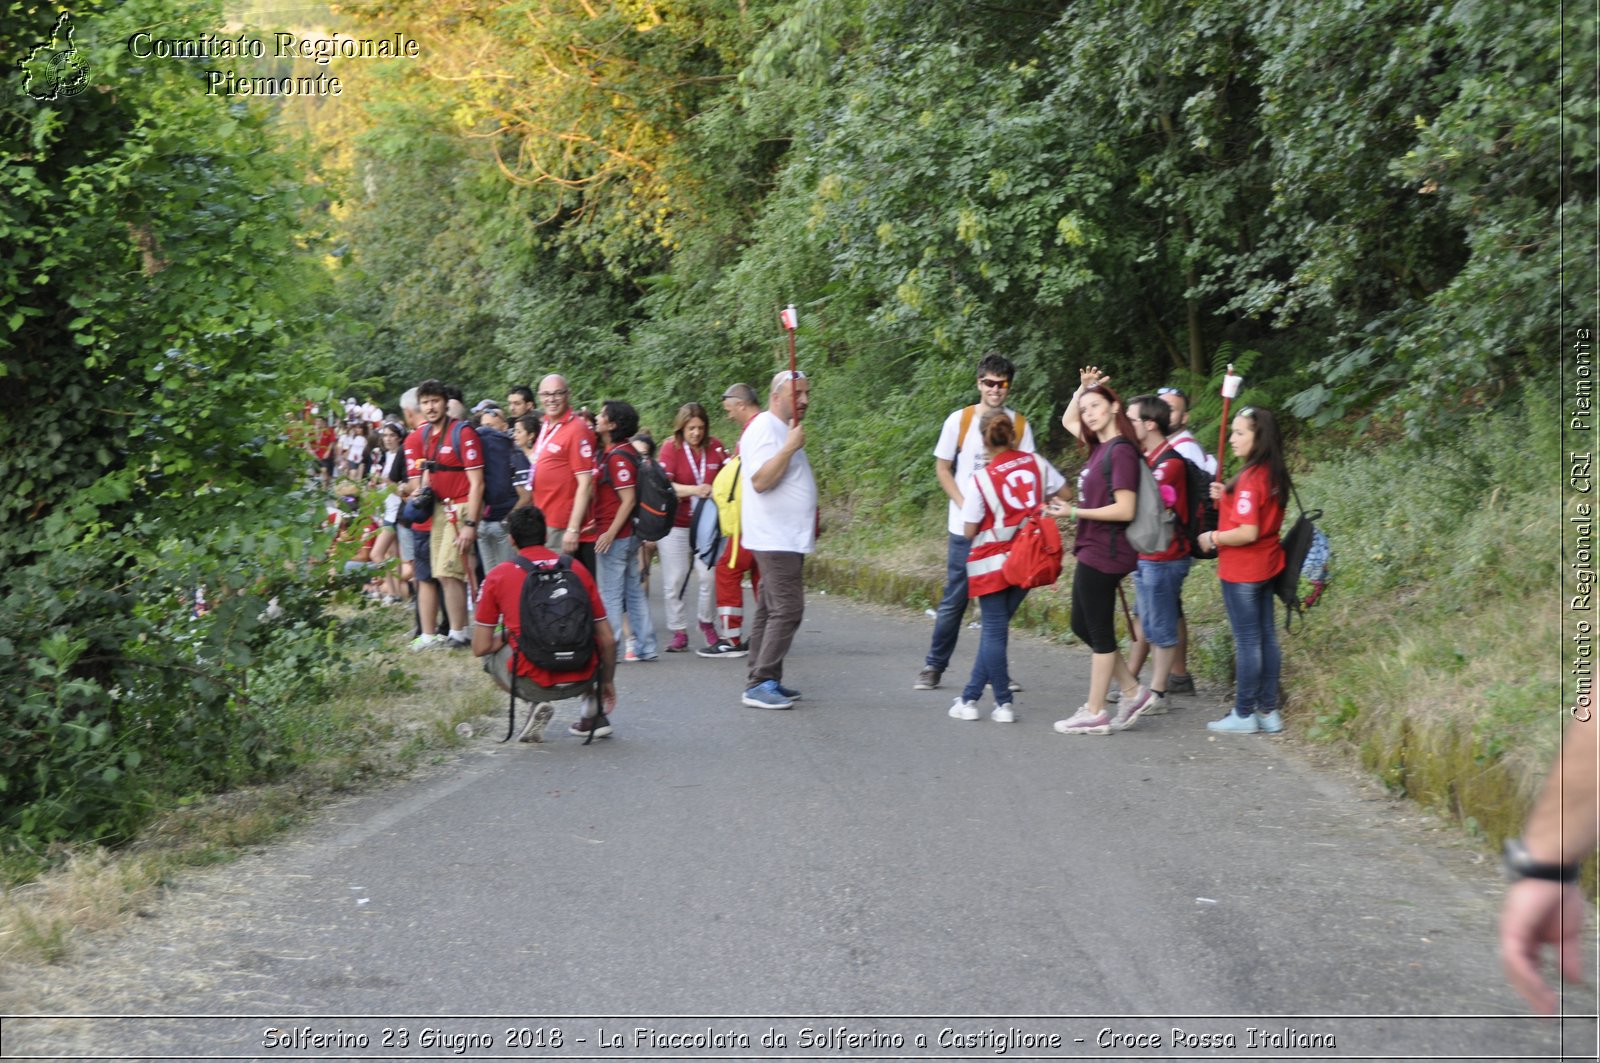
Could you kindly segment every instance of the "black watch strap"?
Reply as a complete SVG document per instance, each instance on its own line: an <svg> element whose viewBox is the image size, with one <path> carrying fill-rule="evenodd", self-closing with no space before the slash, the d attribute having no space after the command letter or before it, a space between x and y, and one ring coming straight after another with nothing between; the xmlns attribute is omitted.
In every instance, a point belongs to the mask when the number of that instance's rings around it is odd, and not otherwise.
<svg viewBox="0 0 1600 1063"><path fill-rule="evenodd" d="M1579 863L1565 865L1541 862L1534 859L1520 839L1511 837L1504 844L1504 866L1507 876L1513 881L1527 878L1564 883L1577 881L1581 867Z"/></svg>

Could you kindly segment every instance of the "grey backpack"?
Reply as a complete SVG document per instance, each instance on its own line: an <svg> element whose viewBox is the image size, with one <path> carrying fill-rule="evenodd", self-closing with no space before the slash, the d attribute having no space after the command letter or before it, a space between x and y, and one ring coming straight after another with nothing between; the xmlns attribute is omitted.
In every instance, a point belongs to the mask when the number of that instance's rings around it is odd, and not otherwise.
<svg viewBox="0 0 1600 1063"><path fill-rule="evenodd" d="M1168 549L1172 540L1175 513L1164 505L1159 487L1149 466L1137 449L1123 437L1117 436L1105 449L1103 469L1106 480L1108 497L1114 497L1111 481L1112 452L1118 442L1135 450L1139 475L1135 516L1124 528L1125 537L1129 545L1139 554L1158 554Z"/></svg>

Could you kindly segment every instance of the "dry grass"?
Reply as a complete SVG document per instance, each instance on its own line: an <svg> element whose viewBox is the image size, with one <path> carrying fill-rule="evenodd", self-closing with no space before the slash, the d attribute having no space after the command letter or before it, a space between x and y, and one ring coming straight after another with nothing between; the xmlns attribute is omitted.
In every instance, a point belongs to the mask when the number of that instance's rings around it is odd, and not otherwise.
<svg viewBox="0 0 1600 1063"><path fill-rule="evenodd" d="M476 727L488 726L500 700L475 659L460 652L417 655L393 654L374 659L367 680L327 707L336 718L360 721L364 739L351 752L310 761L282 782L225 793L171 811L152 824L133 845L118 851L86 846L32 882L0 891L0 984L15 983L26 968L65 961L81 936L125 924L158 901L165 887L182 869L222 862L287 830L331 797L401 775L429 759L440 759L461 741L454 728L464 721ZM410 690L373 699L361 691L382 688L374 679L399 666L416 680Z"/></svg>

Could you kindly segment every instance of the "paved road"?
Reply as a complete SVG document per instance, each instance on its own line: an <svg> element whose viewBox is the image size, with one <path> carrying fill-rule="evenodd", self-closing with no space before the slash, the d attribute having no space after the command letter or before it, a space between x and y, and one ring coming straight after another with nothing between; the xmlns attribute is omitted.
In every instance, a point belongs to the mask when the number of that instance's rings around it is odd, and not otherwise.
<svg viewBox="0 0 1600 1063"><path fill-rule="evenodd" d="M1313 768L1281 740L1207 735L1214 697L1107 738L1057 736L1049 725L1084 699L1087 656L1027 637L1013 641L1014 669L1026 682L1016 725L956 722L944 715L954 691L912 692L929 627L926 619L813 596L785 678L806 697L789 713L739 706L743 663L677 655L624 667L616 737L585 747L561 732L544 746L502 746L481 735L441 771L335 806L312 828L228 867L192 876L156 917L80 960L79 996L49 998L48 1010L124 1017L7 1021L3 1049L8 1057L56 1053L183 1058L1212 1058L1595 1058L1593 993L1568 993L1566 1021L1534 1021L1501 981L1492 930L1502 887L1493 868L1455 835L1343 774ZM977 633L965 631L957 671L969 665Z"/></svg>

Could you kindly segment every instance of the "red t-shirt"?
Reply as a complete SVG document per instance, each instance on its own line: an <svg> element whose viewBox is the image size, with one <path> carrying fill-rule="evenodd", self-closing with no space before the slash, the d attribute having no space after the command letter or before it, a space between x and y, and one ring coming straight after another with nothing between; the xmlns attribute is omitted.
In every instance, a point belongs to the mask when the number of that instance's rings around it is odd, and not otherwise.
<svg viewBox="0 0 1600 1063"><path fill-rule="evenodd" d="M402 445L408 478L421 478L423 461L436 461L446 465L481 469L483 462L481 442L474 428L463 423L460 439L460 455L455 452L454 423L447 419L442 432L436 431L430 423L420 426L407 436ZM436 470L428 473L428 482L439 500L465 501L470 491L470 482L465 471ZM431 531L431 519L413 524L413 530L419 532ZM428 435L425 446L423 440L424 430Z"/></svg>
<svg viewBox="0 0 1600 1063"><path fill-rule="evenodd" d="M727 451L720 441L708 436L699 454L686 446L680 446L676 438L670 439L661 445L658 460L674 484L695 485L711 483L728 459ZM676 527L688 527L693 513L693 499L680 499L674 522Z"/></svg>
<svg viewBox="0 0 1600 1063"><path fill-rule="evenodd" d="M535 451L532 491L534 503L543 513L550 529L565 529L569 524L577 493L577 475L595 472L596 438L586 421L569 410L563 419L553 424L547 421L541 430Z"/></svg>
<svg viewBox="0 0 1600 1063"><path fill-rule="evenodd" d="M423 461L432 461L451 468L436 469L428 472L428 482L437 497L442 500L465 501L470 493L470 480L465 470L483 468L483 452L480 437L472 426L465 424L461 427L458 454L455 439L455 423L446 421L441 431L426 424L413 431L404 442L408 477L421 477Z"/></svg>
<svg viewBox="0 0 1600 1063"><path fill-rule="evenodd" d="M1264 464L1245 469L1232 492L1225 490L1219 505L1218 532L1224 532L1242 525L1258 525L1260 534L1256 541L1246 546L1220 546L1218 555L1219 577L1226 582L1253 583L1270 580L1283 569L1285 561L1280 539L1284 510L1282 501L1272 495L1269 471Z"/></svg>
<svg viewBox="0 0 1600 1063"><path fill-rule="evenodd" d="M624 442L615 445L604 454L604 468L596 476L591 513L596 538L608 530L621 505L619 489L636 488L636 476L633 462L625 451L632 452L632 443ZM633 535L631 521L625 521L617 533L618 540Z"/></svg>
<svg viewBox="0 0 1600 1063"><path fill-rule="evenodd" d="M1140 560L1161 561L1172 561L1189 556L1189 544L1183 526L1189 511L1187 496L1187 473L1184 459L1169 443L1152 455L1145 455L1158 486L1171 486L1176 495L1172 508L1175 514L1170 545L1167 550L1156 554L1139 553Z"/></svg>
<svg viewBox="0 0 1600 1063"><path fill-rule="evenodd" d="M331 456L338 437L337 432L330 426L315 435L313 442L313 453L320 459L326 459Z"/></svg>
<svg viewBox="0 0 1600 1063"><path fill-rule="evenodd" d="M520 596L527 574L514 562L502 562L491 570L482 582L474 618L477 624L492 628L503 623L510 643L514 646L520 630ZM519 654L515 655L515 672L542 686L582 681L593 676L599 662L598 649L586 668L568 672L552 672L539 667ZM606 617L604 604L593 578L582 563L574 560L571 567L588 593L594 618L597 622ZM532 562L547 564L558 562L558 555L541 545L519 549L521 556Z"/></svg>

